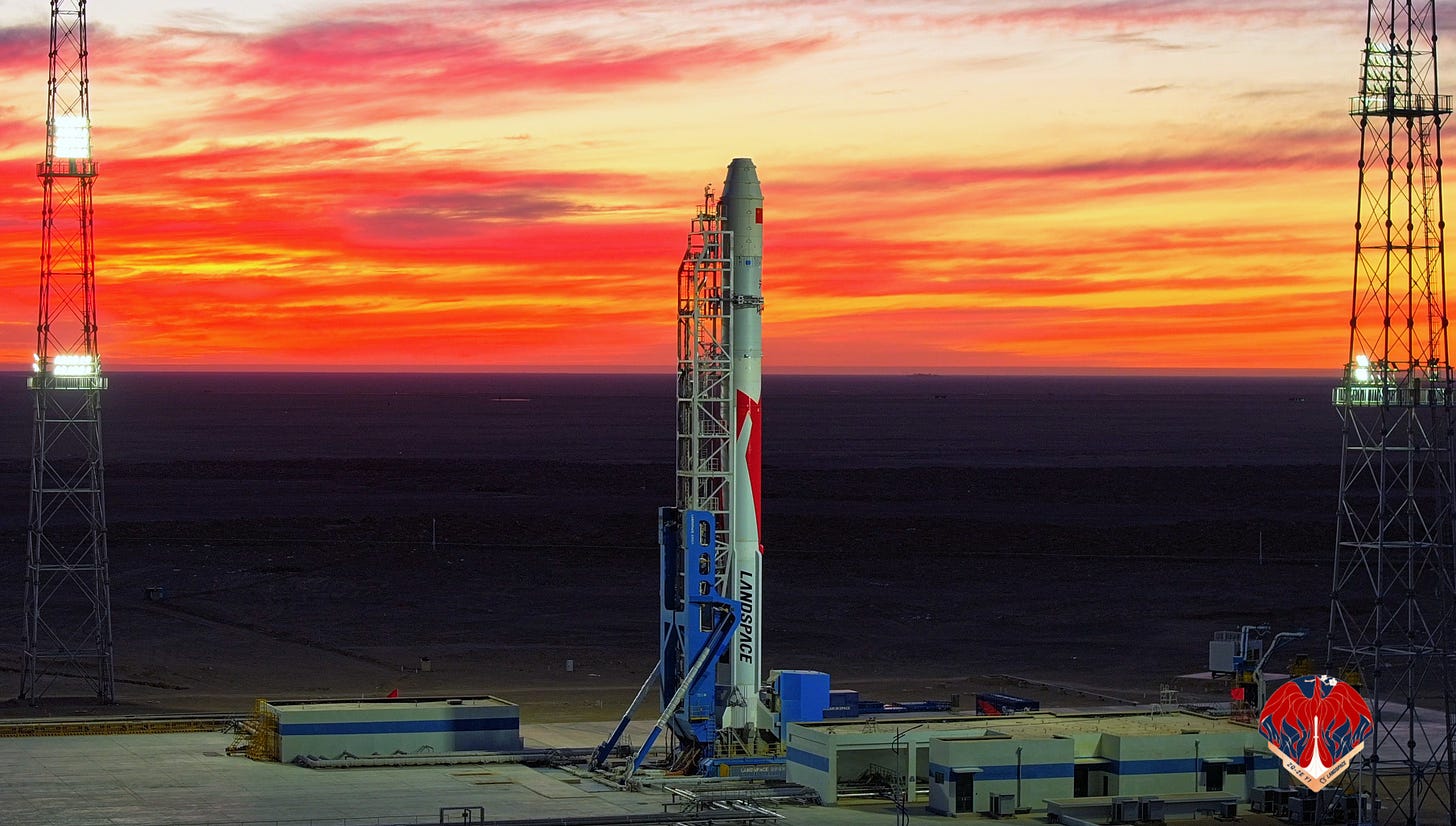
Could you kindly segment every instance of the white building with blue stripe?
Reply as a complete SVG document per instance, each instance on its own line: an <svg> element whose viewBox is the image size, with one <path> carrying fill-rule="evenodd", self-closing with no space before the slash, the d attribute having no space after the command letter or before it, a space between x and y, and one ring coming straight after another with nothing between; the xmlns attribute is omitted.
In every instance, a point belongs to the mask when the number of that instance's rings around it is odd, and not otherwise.
<svg viewBox="0 0 1456 826"><path fill-rule="evenodd" d="M349 701L326 700L266 703L269 712L277 719L278 760L289 763L300 757L332 758L484 751L512 751L522 749L519 707L497 697L479 696L466 698L380 699Z"/></svg>
<svg viewBox="0 0 1456 826"><path fill-rule="evenodd" d="M787 779L816 789L826 804L847 803L859 798L883 800L887 788L906 785L912 805L944 814L1046 812L1050 801L1122 797L1167 797L1185 804L1249 801L1256 786L1280 785L1282 770L1254 726L1185 711L1152 713L1142 712L1057 713L1037 712L996 717L942 715L836 719L787 726Z"/></svg>

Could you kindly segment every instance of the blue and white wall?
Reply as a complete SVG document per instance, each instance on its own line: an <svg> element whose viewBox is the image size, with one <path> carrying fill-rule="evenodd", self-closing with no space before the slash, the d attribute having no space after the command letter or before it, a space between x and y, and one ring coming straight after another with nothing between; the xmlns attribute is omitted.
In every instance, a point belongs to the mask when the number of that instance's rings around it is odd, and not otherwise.
<svg viewBox="0 0 1456 826"><path fill-rule="evenodd" d="M415 700L383 699L374 701L269 703L278 720L281 762L291 762L302 755L336 760L336 757L474 751L509 751L521 749L519 707L491 696L456 700Z"/></svg>
<svg viewBox="0 0 1456 826"><path fill-rule="evenodd" d="M931 811L944 814L956 813L956 784L970 776L973 790L972 807L965 811L988 812L992 795L1009 794L1015 796L1017 807L1044 809L1043 799L1073 796L1075 745L1071 738L1014 739L1005 735L990 735L977 737L932 737L929 746L929 807Z"/></svg>
<svg viewBox="0 0 1456 826"><path fill-rule="evenodd" d="M898 772L909 779L911 800L915 800L918 793L914 778L924 776L929 753L930 728L921 725L922 719L906 717L872 724L865 721L848 720L843 723L789 724L786 728L786 780L816 789L825 804L837 803L837 791L840 780L853 780L874 766Z"/></svg>
<svg viewBox="0 0 1456 826"><path fill-rule="evenodd" d="M1236 795L1246 803L1248 790L1255 786L1280 784L1280 772L1278 760L1268 754L1266 741L1254 730L1244 733L1194 733L1153 736L1106 736L1103 756L1109 759L1112 784L1109 794L1128 796L1210 791L1225 791ZM1215 789L1209 789L1209 778L1222 778Z"/></svg>
<svg viewBox="0 0 1456 826"><path fill-rule="evenodd" d="M851 719L787 725L787 780L816 789L826 804L835 803L839 783L855 780L868 765L882 766L910 779L913 802L916 778L928 778L930 809L946 813L957 813L955 780L970 775L974 812L988 812L992 794L1017 794L1017 807L1045 812L1045 800L1076 797L1166 795L1219 791L1246 802L1254 786L1280 785L1282 771L1256 729L1192 715L1059 715L1042 713L997 719L941 717L871 722Z"/></svg>

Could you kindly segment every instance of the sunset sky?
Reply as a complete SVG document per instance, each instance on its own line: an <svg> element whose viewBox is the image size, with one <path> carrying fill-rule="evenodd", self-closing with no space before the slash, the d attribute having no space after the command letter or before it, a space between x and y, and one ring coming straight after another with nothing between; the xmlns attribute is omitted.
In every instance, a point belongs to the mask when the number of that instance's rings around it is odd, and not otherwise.
<svg viewBox="0 0 1456 826"><path fill-rule="evenodd" d="M719 186L731 157L753 157L765 188L765 370L1055 371L1120 368L1337 371L1344 360L1353 257L1358 131L1345 113L1357 86L1366 4L1347 0L955 0L946 2L594 0L420 3L304 0L91 0L89 16L101 348L109 368L231 366L357 368L666 370L673 360L675 272L703 185ZM0 0L0 353L24 370L34 347L41 199L34 164L43 157L49 6L44 0Z"/></svg>

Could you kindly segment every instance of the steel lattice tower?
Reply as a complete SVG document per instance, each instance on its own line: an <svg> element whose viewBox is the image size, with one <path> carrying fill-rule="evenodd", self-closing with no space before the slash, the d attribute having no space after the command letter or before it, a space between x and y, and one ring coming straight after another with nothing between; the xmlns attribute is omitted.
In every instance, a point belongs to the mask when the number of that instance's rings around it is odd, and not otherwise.
<svg viewBox="0 0 1456 826"><path fill-rule="evenodd" d="M1375 731L1346 780L1372 797L1376 808L1360 818L1385 823L1452 822L1451 656L1456 569L1453 557L1452 374L1448 351L1444 274L1440 135L1452 102L1438 92L1434 0L1370 0L1360 87L1349 108L1362 136L1348 361L1333 401L1343 421L1343 452L1331 612L1329 670L1362 688L1375 715Z"/></svg>
<svg viewBox="0 0 1456 826"><path fill-rule="evenodd" d="M92 212L92 190L98 169L91 155L85 0L52 0L46 154L37 171L43 188L41 272L36 346L30 387L35 405L25 594L23 698L34 704L62 679L83 681L103 703L115 701L99 396L107 383L101 374L97 339Z"/></svg>
<svg viewBox="0 0 1456 826"><path fill-rule="evenodd" d="M730 597L729 570L731 563L730 520L735 414L731 356L729 345L732 285L732 234L724 229L722 213L709 187L689 230L687 247L678 270L677 324L677 439L675 519L692 511L708 511L714 516L714 535L701 543L713 549L712 570L699 573L710 574L715 594ZM682 592L684 580L680 573L672 577L672 593L664 590L660 635L661 655L659 689L664 710L675 707L674 698L688 686L695 655L680 613L700 609L687 605L695 595ZM712 715L710 694L708 709L695 709L689 716Z"/></svg>
<svg viewBox="0 0 1456 826"><path fill-rule="evenodd" d="M728 343L732 288L731 234L723 228L723 220L710 188L692 225L678 275L677 466L676 506L682 511L697 510L712 512L716 520L715 564L720 593L729 594L731 590L724 582L729 565L729 511L735 425L734 391Z"/></svg>

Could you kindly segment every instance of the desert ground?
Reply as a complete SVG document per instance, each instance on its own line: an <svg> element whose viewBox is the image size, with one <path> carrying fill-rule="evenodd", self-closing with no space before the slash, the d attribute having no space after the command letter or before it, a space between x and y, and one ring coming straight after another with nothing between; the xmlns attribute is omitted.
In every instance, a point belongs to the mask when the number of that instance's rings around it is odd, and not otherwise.
<svg viewBox="0 0 1456 826"><path fill-rule="evenodd" d="M248 709L254 698L495 695L520 703L527 720L607 719L619 713L656 661L656 508L671 502L671 402L640 402L635 392L551 400L519 388L356 393L301 384L245 395L220 380L168 396L165 383L108 391L107 487L118 694L121 713ZM1279 671L1294 653L1323 654L1331 574L1339 435L1329 404L1303 403L1303 389L1262 388L1257 399L1240 396L1212 413L1198 398L1006 398L937 384L866 413L852 388L825 404L823 393L786 394L764 460L764 646L768 668L817 669L877 700L915 700L1000 689L1057 705L1097 705L1096 698L1017 682L1029 679L1133 700L1154 701L1164 683L1216 697L1223 688L1176 678L1205 669L1211 634L1252 623L1312 633L1273 661ZM0 697L17 694L29 427L23 391L11 393L0 471L0 623L17 641L0 640ZM103 711L66 683L56 683L37 709L10 701L7 716ZM1238 438L1263 416L1263 449Z"/></svg>

